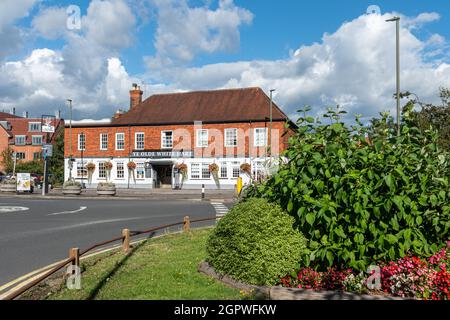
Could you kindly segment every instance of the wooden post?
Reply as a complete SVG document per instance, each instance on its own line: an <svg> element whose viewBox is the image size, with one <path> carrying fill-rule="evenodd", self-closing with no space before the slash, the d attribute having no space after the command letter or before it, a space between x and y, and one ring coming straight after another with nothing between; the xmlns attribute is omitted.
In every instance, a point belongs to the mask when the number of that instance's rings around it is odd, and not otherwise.
<svg viewBox="0 0 450 320"><path fill-rule="evenodd" d="M124 253L127 253L129 251L130 247L130 230L128 229L123 229L122 232L122 236L124 237L123 241L122 246Z"/></svg>
<svg viewBox="0 0 450 320"><path fill-rule="evenodd" d="M189 216L185 216L184 218L183 231L185 232L189 232L190 230L190 221Z"/></svg>
<svg viewBox="0 0 450 320"><path fill-rule="evenodd" d="M69 258L74 259L72 262L72 265L79 267L80 265L80 259L79 248L71 248L69 252Z"/></svg>

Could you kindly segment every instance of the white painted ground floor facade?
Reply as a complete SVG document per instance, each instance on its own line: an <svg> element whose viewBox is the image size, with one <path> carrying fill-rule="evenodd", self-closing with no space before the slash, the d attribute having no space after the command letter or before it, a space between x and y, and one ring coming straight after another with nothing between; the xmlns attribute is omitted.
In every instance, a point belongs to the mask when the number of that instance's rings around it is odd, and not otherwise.
<svg viewBox="0 0 450 320"><path fill-rule="evenodd" d="M250 175L240 170L242 164L247 163L251 165L252 179L259 179L265 176L267 171L266 166L268 162L266 158L168 158L164 159L134 158L116 158L106 157L104 158L73 158L71 176L77 180L85 184L86 188L96 188L98 183L107 181L108 172L105 167L105 162L111 162L113 166L109 173L108 181L115 183L117 188L166 188L201 189L203 184L206 189L234 189L240 176L243 180L244 185L250 183ZM209 170L211 163L216 163L220 168L216 180ZM177 165L185 163L187 167L187 174L184 179L182 174L176 169ZM65 181L70 177L69 159L65 158ZM88 173L87 163L94 163L95 169ZM127 165L131 161L136 164L135 170L129 170Z"/></svg>

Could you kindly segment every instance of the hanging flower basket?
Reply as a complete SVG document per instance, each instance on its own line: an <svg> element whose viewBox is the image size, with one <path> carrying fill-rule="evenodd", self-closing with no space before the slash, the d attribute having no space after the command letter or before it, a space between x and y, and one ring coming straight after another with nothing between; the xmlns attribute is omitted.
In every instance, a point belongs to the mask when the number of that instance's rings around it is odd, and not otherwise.
<svg viewBox="0 0 450 320"><path fill-rule="evenodd" d="M220 182L218 174L219 172L219 166L215 163L213 163L209 165L209 171L212 175L215 182L218 188L220 189Z"/></svg>
<svg viewBox="0 0 450 320"><path fill-rule="evenodd" d="M215 163L213 163L209 165L209 171L213 174L218 173L219 171L219 166Z"/></svg>
<svg viewBox="0 0 450 320"><path fill-rule="evenodd" d="M105 168L106 170L110 170L114 167L113 166L112 162L108 161L104 163Z"/></svg>
<svg viewBox="0 0 450 320"><path fill-rule="evenodd" d="M183 179L183 181L186 180L187 176L188 168L186 164L185 163L181 163L176 165L176 169L178 169L182 175Z"/></svg>
<svg viewBox="0 0 450 320"><path fill-rule="evenodd" d="M136 163L132 161L131 161L127 163L127 167L129 172L128 179L129 180L131 175L133 178L133 182L136 183L135 172L136 167Z"/></svg>
<svg viewBox="0 0 450 320"><path fill-rule="evenodd" d="M108 182L109 178L110 180L111 175L111 171L113 167L113 166L112 162L108 161L104 163L105 169L106 169L107 177L106 177Z"/></svg>
<svg viewBox="0 0 450 320"><path fill-rule="evenodd" d="M92 181L92 177L95 170L96 166L93 162L89 162L86 166L86 167L88 174L88 182L90 185Z"/></svg>
<svg viewBox="0 0 450 320"><path fill-rule="evenodd" d="M243 163L240 167L240 170L245 173L249 175L251 174L251 165L247 163Z"/></svg>

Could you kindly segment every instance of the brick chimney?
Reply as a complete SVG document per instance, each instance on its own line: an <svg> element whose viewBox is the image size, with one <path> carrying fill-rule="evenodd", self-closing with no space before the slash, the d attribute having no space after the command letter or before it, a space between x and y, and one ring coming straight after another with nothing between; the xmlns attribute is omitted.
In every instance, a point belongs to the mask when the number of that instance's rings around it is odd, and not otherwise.
<svg viewBox="0 0 450 320"><path fill-rule="evenodd" d="M133 83L132 88L130 91L130 110L131 110L142 102L143 91L141 91L140 86L139 86L135 83Z"/></svg>

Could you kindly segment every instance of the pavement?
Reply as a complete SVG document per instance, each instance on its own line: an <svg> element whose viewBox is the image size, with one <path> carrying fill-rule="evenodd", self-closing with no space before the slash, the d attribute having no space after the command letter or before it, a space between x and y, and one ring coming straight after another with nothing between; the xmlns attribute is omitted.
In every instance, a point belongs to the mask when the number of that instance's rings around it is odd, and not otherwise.
<svg viewBox="0 0 450 320"><path fill-rule="evenodd" d="M114 200L131 200L135 199L142 200L165 200L169 199L178 200L213 200L217 199L227 201L235 200L235 190L223 190L205 189L204 199L200 190L189 190L155 189L131 188L129 189L117 189L116 195L112 197L106 196L107 199ZM39 199L43 198L50 199L73 199L77 198L90 199L105 199L105 196L100 196L96 194L96 189L83 189L81 195L76 196L64 195L61 188L57 188L50 190L46 196L42 196L40 189L36 189L32 194L23 192L15 194L0 192L0 198L20 198Z"/></svg>
<svg viewBox="0 0 450 320"><path fill-rule="evenodd" d="M174 199L168 198L166 193L166 198L162 200L136 198L130 199L115 198L113 202L109 199L91 199L87 197L66 198L62 201L48 198L37 198L33 195L5 196L0 197L0 288L6 283L32 271L68 257L69 248L77 247L82 250L96 243L121 236L121 230L127 228L133 231L145 230L153 227L182 221L186 215L193 219L215 216L222 216L234 203L230 200L212 200L198 201L198 197L194 200ZM190 227L195 227L216 224L212 222L195 223ZM170 229L172 231L180 230L181 226Z"/></svg>

